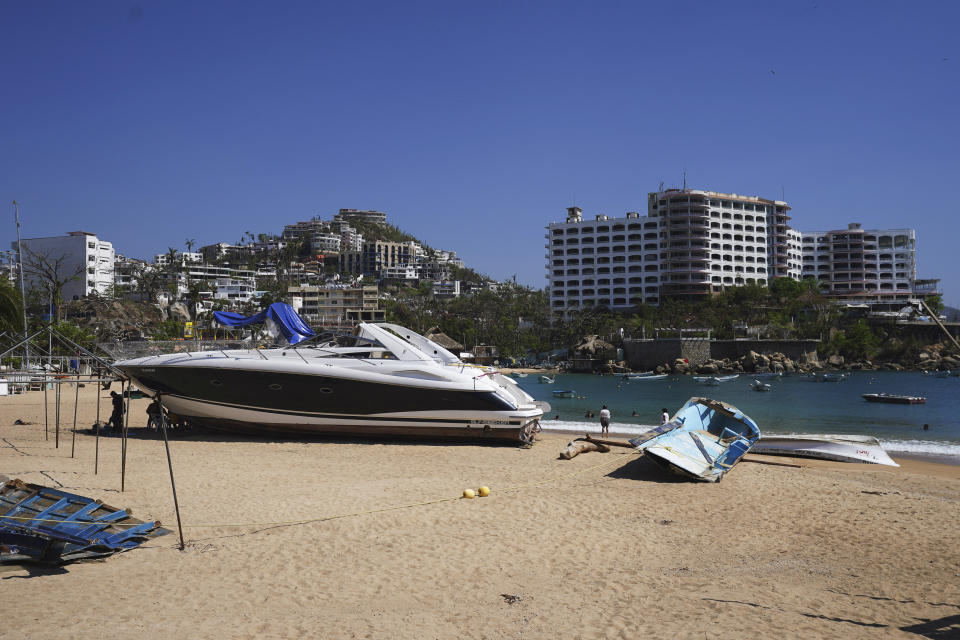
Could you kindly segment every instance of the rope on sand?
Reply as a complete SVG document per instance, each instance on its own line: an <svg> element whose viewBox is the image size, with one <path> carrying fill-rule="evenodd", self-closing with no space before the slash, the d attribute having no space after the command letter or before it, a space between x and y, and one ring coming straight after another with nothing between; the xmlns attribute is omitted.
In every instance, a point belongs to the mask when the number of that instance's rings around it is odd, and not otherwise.
<svg viewBox="0 0 960 640"><path fill-rule="evenodd" d="M404 509L457 501L464 499L462 495L454 497L447 497L430 500L337 514L290 521L205 524L184 524L184 527L197 528L220 528L229 527L233 528L258 527L293 526L375 514ZM583 474L595 469L607 466L614 462L620 461L623 456L635 455L635 452L613 454L612 458L600 463L570 473L552 477L545 480L502 488L497 490L502 493L509 493L557 482ZM83 525L99 524L95 522L57 519L38 519L27 517L0 515L0 524L4 519L9 520L55 523L59 524L63 523ZM138 526L143 523L110 523L113 527L126 526Z"/></svg>

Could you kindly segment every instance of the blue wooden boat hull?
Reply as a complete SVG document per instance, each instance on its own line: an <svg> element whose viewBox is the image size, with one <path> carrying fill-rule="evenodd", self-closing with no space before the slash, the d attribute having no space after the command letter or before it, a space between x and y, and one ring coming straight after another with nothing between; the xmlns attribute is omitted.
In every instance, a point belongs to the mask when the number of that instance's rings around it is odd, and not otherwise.
<svg viewBox="0 0 960 640"><path fill-rule="evenodd" d="M694 397L687 402L669 422L629 441L638 449L655 462L673 472L697 481L718 482L734 466L760 437L760 431L755 422L731 405L713 399Z"/></svg>
<svg viewBox="0 0 960 640"><path fill-rule="evenodd" d="M135 548L148 539L169 533L156 522L145 522L132 518L126 510L114 508L91 498L17 480L12 480L0 485L0 562L35 562L58 564L79 560L102 557Z"/></svg>

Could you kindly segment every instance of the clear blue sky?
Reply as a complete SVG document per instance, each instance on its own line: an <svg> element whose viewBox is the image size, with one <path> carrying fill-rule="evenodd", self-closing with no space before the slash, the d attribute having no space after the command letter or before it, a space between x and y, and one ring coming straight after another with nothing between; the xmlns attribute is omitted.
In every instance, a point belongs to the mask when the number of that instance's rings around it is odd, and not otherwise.
<svg viewBox="0 0 960 640"><path fill-rule="evenodd" d="M842 2L809 0L789 3L640 2L354 2L5 2L1 4L0 195L21 202L24 238L83 229L96 233L125 255L148 258L193 237L201 244L238 240L244 231L279 233L286 222L331 216L341 207L385 210L390 221L436 247L456 250L471 266L494 277L544 287L544 227L575 202L589 215L645 211L645 197L661 183L679 187L685 168L689 187L788 199L798 230L840 229L853 220L870 227L916 227L920 277L941 277L947 303L960 307L960 276L957 264L960 97L959 2ZM10 205L0 240L16 238Z"/></svg>

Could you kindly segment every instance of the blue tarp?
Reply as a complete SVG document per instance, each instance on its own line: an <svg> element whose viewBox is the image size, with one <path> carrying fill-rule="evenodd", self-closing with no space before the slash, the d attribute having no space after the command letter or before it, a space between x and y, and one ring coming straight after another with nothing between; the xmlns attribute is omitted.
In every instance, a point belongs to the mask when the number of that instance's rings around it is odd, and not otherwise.
<svg viewBox="0 0 960 640"><path fill-rule="evenodd" d="M214 315L217 322L224 325L239 327L271 321L276 330L284 336L290 344L296 344L316 334L302 319L290 305L283 303L273 303L268 308L253 316L245 316L232 312L223 312L215 311Z"/></svg>

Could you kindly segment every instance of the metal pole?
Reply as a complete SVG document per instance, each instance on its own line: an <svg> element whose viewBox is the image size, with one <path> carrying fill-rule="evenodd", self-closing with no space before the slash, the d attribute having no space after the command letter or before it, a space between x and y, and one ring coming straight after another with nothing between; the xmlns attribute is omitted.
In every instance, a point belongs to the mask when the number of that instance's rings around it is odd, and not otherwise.
<svg viewBox="0 0 960 640"><path fill-rule="evenodd" d="M75 448L76 432L79 396L80 380L79 373L75 380L75 401L73 425L73 433L71 447L71 458L74 458Z"/></svg>
<svg viewBox="0 0 960 640"><path fill-rule="evenodd" d="M60 380L56 378L56 408L55 415L56 419L55 430L55 448L59 448L59 437L60 415L60 407L61 387Z"/></svg>
<svg viewBox="0 0 960 640"><path fill-rule="evenodd" d="M98 470L99 443L100 429L100 403L101 397L100 377L98 373L96 385L94 383L94 389L96 394L97 412L97 416L95 424L95 464L94 473L97 474Z"/></svg>
<svg viewBox="0 0 960 640"><path fill-rule="evenodd" d="M44 377L43 386L44 398L45 420L45 440L48 441L49 439L48 427L49 425L48 410L48 397L47 393L49 382L47 379L47 372L48 371L44 370Z"/></svg>
<svg viewBox="0 0 960 640"><path fill-rule="evenodd" d="M125 476L126 458L127 436L127 426L129 418L129 395L127 395L127 409L121 421L122 449L121 472L121 492L125 491ZM127 381L121 381L121 401L123 401L124 387Z"/></svg>
<svg viewBox="0 0 960 640"><path fill-rule="evenodd" d="M20 291L21 289L24 334L25 340L29 340L27 336L28 327L27 322L26 304L24 278L23 259L20 229L21 225L19 215L18 203L14 200L13 203L15 210L15 218L17 230L17 243L19 267ZM29 347L29 342L25 342L25 356L28 369L30 360Z"/></svg>
<svg viewBox="0 0 960 640"><path fill-rule="evenodd" d="M182 526L172 466L167 429L167 424L166 415L163 411L162 404L160 404L161 416L161 422L171 482L171 486L177 519L180 539L180 550L183 551L185 547L183 536ZM159 405L160 401L159 393L156 398Z"/></svg>

